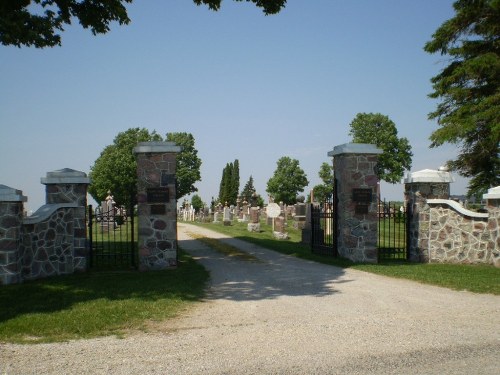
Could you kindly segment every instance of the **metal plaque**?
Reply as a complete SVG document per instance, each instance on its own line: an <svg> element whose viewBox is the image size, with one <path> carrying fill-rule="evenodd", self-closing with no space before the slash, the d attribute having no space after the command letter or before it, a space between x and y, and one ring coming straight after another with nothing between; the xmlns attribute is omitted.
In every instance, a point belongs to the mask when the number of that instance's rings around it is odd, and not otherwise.
<svg viewBox="0 0 500 375"><path fill-rule="evenodd" d="M370 188L354 188L352 191L353 197L354 198L352 198L354 202L368 204L372 202L372 189Z"/></svg>
<svg viewBox="0 0 500 375"><path fill-rule="evenodd" d="M167 203L169 200L169 192L168 188L151 188L147 189L147 202L150 203Z"/></svg>
<svg viewBox="0 0 500 375"><path fill-rule="evenodd" d="M368 211L369 206L367 205L356 205L355 208L355 214L368 214L369 210Z"/></svg>
<svg viewBox="0 0 500 375"><path fill-rule="evenodd" d="M157 204L155 205L150 205L150 214L153 215L164 215L166 214L166 210L165 205L161 205Z"/></svg>
<svg viewBox="0 0 500 375"><path fill-rule="evenodd" d="M160 186L164 187L173 184L175 184L175 175L170 173L167 172L169 171L161 171L161 173Z"/></svg>

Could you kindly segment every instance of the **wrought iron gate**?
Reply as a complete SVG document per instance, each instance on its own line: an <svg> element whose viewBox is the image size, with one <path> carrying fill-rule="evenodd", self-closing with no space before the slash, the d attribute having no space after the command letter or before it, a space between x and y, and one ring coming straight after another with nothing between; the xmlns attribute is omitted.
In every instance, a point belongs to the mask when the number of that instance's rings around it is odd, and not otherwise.
<svg viewBox="0 0 500 375"><path fill-rule="evenodd" d="M407 233L408 231L407 208L400 204L393 202L386 202L385 200L379 202L378 209L378 256L379 260L408 260L408 237Z"/></svg>
<svg viewBox="0 0 500 375"><path fill-rule="evenodd" d="M121 269L136 268L137 246L134 222L134 211L132 205L130 208L120 207L110 207L109 209L99 206L94 211L92 205L88 205L87 214L88 240L89 259L88 262L90 268Z"/></svg>
<svg viewBox="0 0 500 375"><path fill-rule="evenodd" d="M335 194L331 194L333 195L320 204L311 204L311 245L313 253L324 255L337 256L337 243L336 239L337 235L336 204Z"/></svg>

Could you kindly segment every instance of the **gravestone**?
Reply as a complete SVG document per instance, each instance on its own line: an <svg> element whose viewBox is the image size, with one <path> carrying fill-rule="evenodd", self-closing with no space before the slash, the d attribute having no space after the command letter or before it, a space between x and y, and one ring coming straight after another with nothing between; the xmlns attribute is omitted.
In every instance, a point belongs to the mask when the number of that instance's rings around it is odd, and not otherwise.
<svg viewBox="0 0 500 375"><path fill-rule="evenodd" d="M250 223L248 223L247 227L248 231L253 232L260 232L259 207L251 207L250 210Z"/></svg>
<svg viewBox="0 0 500 375"><path fill-rule="evenodd" d="M280 216L279 216L274 219L274 229L273 234L274 238L282 240L287 239L289 238L285 228L286 226L286 222L284 217Z"/></svg>
<svg viewBox="0 0 500 375"><path fill-rule="evenodd" d="M294 227L296 229L300 230L304 229L304 228L306 224L306 205L303 203L297 203L295 206Z"/></svg>
<svg viewBox="0 0 500 375"><path fill-rule="evenodd" d="M226 205L223 210L223 225L226 226L230 226L231 224L231 209Z"/></svg>

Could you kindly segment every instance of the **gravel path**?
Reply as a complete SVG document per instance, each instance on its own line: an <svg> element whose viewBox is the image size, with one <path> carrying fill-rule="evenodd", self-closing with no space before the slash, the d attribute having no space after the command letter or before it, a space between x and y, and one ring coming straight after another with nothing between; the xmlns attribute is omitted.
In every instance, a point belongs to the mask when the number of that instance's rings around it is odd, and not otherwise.
<svg viewBox="0 0 500 375"><path fill-rule="evenodd" d="M327 266L286 256L198 227L179 223L178 228L180 245L212 272L207 300L179 318L164 323L151 333L133 333L122 339L109 337L55 344L27 345L0 344L0 374L328 374L500 374L500 297L461 292L378 276L358 271ZM258 257L260 262L243 261L224 257L189 237L189 233L201 233L206 236L220 238Z"/></svg>

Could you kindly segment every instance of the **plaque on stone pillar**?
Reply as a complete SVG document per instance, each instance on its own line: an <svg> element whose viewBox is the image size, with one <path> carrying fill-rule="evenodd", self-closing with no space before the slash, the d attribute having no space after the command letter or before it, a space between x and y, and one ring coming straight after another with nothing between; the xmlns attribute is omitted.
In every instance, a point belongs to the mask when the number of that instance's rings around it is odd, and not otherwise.
<svg viewBox="0 0 500 375"><path fill-rule="evenodd" d="M353 188L352 191L352 197L353 201L357 203L368 204L372 202L372 189L370 188Z"/></svg>
<svg viewBox="0 0 500 375"><path fill-rule="evenodd" d="M160 184L161 187L165 187L171 184L175 184L175 175L172 174L167 171L161 171L161 175Z"/></svg>
<svg viewBox="0 0 500 375"><path fill-rule="evenodd" d="M150 205L150 214L153 215L165 215L166 211L165 205L159 204L152 204L154 205Z"/></svg>
<svg viewBox="0 0 500 375"><path fill-rule="evenodd" d="M169 200L169 193L168 188L148 188L146 192L147 192L147 202L150 203L167 203Z"/></svg>

